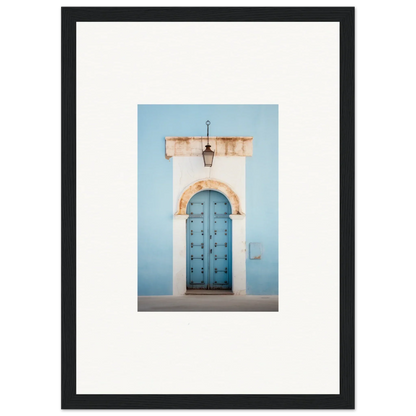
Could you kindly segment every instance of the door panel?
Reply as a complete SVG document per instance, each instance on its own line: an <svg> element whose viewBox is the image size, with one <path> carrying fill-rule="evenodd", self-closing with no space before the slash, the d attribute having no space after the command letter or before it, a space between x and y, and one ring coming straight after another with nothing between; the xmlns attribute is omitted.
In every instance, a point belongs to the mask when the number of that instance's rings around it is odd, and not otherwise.
<svg viewBox="0 0 416 416"><path fill-rule="evenodd" d="M187 222L187 287L195 289L208 289L208 267L209 265L207 245L209 236L208 220L209 214L204 208L209 208L209 194L199 193L194 196L188 204L187 211L189 215Z"/></svg>
<svg viewBox="0 0 416 416"><path fill-rule="evenodd" d="M193 196L188 204L187 211L189 217L187 221L187 288L192 289L231 289L231 284L231 222L229 216L231 212L231 207L226 197L215 191L203 191Z"/></svg>
<svg viewBox="0 0 416 416"><path fill-rule="evenodd" d="M203 208L204 210L204 203L199 201L197 202L193 202L191 203L190 212L191 215L204 215Z"/></svg>
<svg viewBox="0 0 416 416"><path fill-rule="evenodd" d="M212 235L211 244L212 252L210 260L212 265L210 276L211 277L210 286L214 289L227 289L232 286L229 285L230 278L229 257L229 244L230 238L229 225L230 205L225 197L221 193L215 192L211 195L210 206L210 218L212 218L210 225L210 234Z"/></svg>

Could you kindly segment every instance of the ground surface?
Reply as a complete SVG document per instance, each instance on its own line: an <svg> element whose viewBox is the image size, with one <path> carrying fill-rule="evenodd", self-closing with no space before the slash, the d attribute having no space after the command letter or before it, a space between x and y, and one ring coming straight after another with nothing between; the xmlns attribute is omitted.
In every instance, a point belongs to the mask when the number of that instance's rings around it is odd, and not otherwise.
<svg viewBox="0 0 416 416"><path fill-rule="evenodd" d="M142 311L232 311L278 311L278 296L219 296L207 295L186 295L182 296L142 296L138 297L138 310Z"/></svg>

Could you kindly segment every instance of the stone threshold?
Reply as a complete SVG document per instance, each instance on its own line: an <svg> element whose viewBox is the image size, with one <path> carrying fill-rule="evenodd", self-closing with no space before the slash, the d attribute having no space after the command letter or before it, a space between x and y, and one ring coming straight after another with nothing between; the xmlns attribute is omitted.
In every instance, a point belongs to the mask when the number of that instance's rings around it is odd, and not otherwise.
<svg viewBox="0 0 416 416"><path fill-rule="evenodd" d="M186 291L185 295L233 295L233 292L230 290L204 290L192 289Z"/></svg>

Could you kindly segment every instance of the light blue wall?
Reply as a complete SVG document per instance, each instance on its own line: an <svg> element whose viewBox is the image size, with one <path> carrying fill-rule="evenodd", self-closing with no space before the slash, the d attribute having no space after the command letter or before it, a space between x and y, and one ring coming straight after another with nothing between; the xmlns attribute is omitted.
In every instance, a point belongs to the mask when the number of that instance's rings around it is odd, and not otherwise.
<svg viewBox="0 0 416 416"><path fill-rule="evenodd" d="M263 255L261 260L247 260L247 294L278 294L278 105L138 105L138 295L172 295L172 219L172 162L165 159L164 136L206 136L205 120L211 120L210 136L253 136L253 157L246 158L246 233L247 247L249 242L259 242L263 244Z"/></svg>
<svg viewBox="0 0 416 416"><path fill-rule="evenodd" d="M263 252L261 260L253 260L247 259L246 263L247 283L247 294L257 295L270 294L278 294L278 106L254 106L253 113L249 122L254 132L247 135L253 135L253 157L246 158L246 232L247 250L250 242L260 242L263 246Z"/></svg>
<svg viewBox="0 0 416 416"><path fill-rule="evenodd" d="M156 106L138 106L138 113L138 295L172 295L172 242L173 238L172 223L172 200L173 196L172 183L172 163L165 159L164 138L167 134L168 119L161 123Z"/></svg>

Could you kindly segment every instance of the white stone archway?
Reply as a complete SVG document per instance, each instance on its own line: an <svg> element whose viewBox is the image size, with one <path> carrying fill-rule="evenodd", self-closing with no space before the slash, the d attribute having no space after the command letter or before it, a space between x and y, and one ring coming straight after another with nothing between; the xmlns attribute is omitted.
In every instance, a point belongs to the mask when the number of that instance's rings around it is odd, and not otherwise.
<svg viewBox="0 0 416 416"><path fill-rule="evenodd" d="M226 184L220 181L213 179L204 179L196 182L187 187L182 194L179 200L178 209L176 215L182 215L186 214L186 208L189 201L195 194L201 191L206 190L214 190L219 192L226 196L231 206L233 215L240 215L242 214L240 206L240 202L237 194Z"/></svg>

